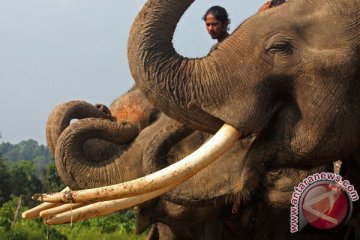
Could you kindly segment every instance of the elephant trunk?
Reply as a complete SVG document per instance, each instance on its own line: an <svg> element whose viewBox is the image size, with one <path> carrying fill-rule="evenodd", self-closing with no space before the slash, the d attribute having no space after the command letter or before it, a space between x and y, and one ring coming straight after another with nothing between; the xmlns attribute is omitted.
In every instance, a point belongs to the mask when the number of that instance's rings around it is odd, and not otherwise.
<svg viewBox="0 0 360 240"><path fill-rule="evenodd" d="M55 154L55 148L57 141L64 129L70 125L71 120L76 119L91 118L89 117L108 119L112 119L109 109L102 105L93 105L83 101L71 101L66 103L58 105L51 113L48 118L46 129L46 136L48 147L53 157Z"/></svg>
<svg viewBox="0 0 360 240"><path fill-rule="evenodd" d="M138 134L138 129L137 125L124 122L118 122L102 119L95 119L89 118L80 120L72 124L64 130L57 142L55 157L55 162L58 172L64 183L72 189L76 189L91 188L118 183L138 177L142 175L141 169L135 166L139 165L134 155L129 156L130 152L126 152L127 147L126 145L133 141ZM90 139L92 148L96 148L96 143L102 144L104 140L117 145L117 149L112 156L106 156L107 159L100 156L95 156L87 154L85 145ZM107 152L102 155L110 155ZM99 150L103 147L99 145ZM101 161L98 159L105 159ZM102 154L100 150L99 154Z"/></svg>
<svg viewBox="0 0 360 240"><path fill-rule="evenodd" d="M223 121L211 115L206 109L215 104L220 99L214 99L214 97L220 94L208 91L221 91L220 78L217 73L218 63L211 58L207 57L199 59L191 59L183 57L176 52L172 43L172 37L178 22L183 14L194 0L188 0L180 1L176 0L164 1L154 0L147 3L137 17L133 25L129 36L128 47L128 52L129 64L132 75L138 86L150 101L171 117L188 125L194 128L214 133L222 126ZM219 87L208 87L215 84L219 84Z"/></svg>

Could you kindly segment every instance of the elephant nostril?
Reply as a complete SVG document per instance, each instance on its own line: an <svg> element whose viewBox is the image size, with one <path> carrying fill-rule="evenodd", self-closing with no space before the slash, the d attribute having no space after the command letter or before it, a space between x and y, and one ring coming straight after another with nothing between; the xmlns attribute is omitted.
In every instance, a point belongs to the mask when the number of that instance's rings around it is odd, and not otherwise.
<svg viewBox="0 0 360 240"><path fill-rule="evenodd" d="M102 104L95 104L95 107L100 111L104 113L104 114L111 115L111 113L108 107Z"/></svg>

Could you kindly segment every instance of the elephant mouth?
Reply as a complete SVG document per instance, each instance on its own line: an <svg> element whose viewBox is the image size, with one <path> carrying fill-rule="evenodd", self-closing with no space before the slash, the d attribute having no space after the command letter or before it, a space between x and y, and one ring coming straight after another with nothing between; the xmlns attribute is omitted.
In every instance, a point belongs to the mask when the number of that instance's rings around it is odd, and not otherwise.
<svg viewBox="0 0 360 240"><path fill-rule="evenodd" d="M179 185L209 165L229 150L239 139L243 138L239 131L225 123L214 136L197 150L183 159L167 167L156 172L131 181L104 187L74 191L66 191L58 193L46 194L34 194L33 199L46 203L43 204L56 203L63 203L75 206L69 211L62 212L52 216L46 221L49 224L59 224L80 221L91 217L104 215L116 211L131 207L159 196ZM77 209L73 208L80 207Z"/></svg>

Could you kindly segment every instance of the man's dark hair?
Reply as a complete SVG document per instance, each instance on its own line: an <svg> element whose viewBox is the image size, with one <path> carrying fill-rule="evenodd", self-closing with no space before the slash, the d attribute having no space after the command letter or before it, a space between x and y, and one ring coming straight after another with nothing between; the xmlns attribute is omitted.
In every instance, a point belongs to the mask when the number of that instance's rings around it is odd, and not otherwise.
<svg viewBox="0 0 360 240"><path fill-rule="evenodd" d="M216 19L222 22L228 21L230 24L230 19L228 18L228 14L225 8L224 8L220 6L213 6L207 10L202 19L205 21L208 14L212 14Z"/></svg>

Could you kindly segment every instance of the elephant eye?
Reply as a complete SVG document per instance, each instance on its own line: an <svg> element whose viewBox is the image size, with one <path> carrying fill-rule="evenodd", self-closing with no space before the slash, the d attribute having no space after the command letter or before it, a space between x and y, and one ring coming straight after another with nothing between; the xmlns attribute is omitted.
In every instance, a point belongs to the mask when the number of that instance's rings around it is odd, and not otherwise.
<svg viewBox="0 0 360 240"><path fill-rule="evenodd" d="M276 42L272 44L271 47L266 50L267 53L269 54L273 54L280 53L284 55L291 55L293 53L293 49L292 45L288 42Z"/></svg>
<svg viewBox="0 0 360 240"><path fill-rule="evenodd" d="M159 118L160 114L161 113L157 110L155 110L149 115L148 120L148 124L152 124L153 123Z"/></svg>

